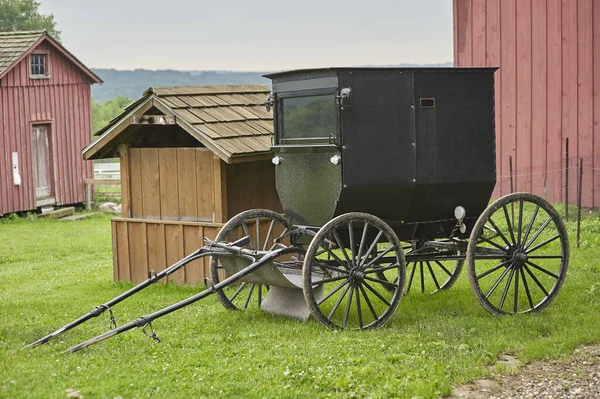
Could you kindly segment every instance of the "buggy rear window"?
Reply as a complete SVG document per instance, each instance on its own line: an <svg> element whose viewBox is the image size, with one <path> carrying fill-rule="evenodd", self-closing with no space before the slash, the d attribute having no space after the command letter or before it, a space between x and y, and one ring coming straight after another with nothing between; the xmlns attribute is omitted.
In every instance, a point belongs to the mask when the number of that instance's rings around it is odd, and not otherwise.
<svg viewBox="0 0 600 399"><path fill-rule="evenodd" d="M337 108L335 94L328 94L326 95L317 95L297 97L291 97L283 98L281 104L283 121L281 125L280 140L281 144L295 144L319 142L330 142L337 136L336 131L337 122L336 113Z"/></svg>

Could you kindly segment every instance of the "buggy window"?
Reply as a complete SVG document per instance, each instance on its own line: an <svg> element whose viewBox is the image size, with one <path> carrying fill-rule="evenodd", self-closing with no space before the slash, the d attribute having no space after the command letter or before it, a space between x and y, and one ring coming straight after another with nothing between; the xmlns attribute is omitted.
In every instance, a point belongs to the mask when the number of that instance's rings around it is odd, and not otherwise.
<svg viewBox="0 0 600 399"><path fill-rule="evenodd" d="M282 114L283 118L282 129L280 135L280 142L287 144L306 142L329 142L337 136L336 131L336 99L334 94L328 94L326 95L318 95L298 97L290 97L282 99Z"/></svg>

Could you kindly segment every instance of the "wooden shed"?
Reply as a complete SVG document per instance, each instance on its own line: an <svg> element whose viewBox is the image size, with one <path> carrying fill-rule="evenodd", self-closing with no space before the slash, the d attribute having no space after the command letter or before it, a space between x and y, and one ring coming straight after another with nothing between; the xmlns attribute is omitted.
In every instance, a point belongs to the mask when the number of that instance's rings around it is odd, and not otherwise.
<svg viewBox="0 0 600 399"><path fill-rule="evenodd" d="M81 160L80 151L92 136L90 86L94 83L102 83L99 77L86 67L53 38L43 31L25 32L0 32L0 215L13 212L33 210L40 206L80 203L84 201L84 179L92 177L92 163Z"/></svg>
<svg viewBox="0 0 600 399"><path fill-rule="evenodd" d="M497 162L498 180L496 195L509 193L509 161L512 156L515 181L514 189L544 196L552 202L564 201L566 173L566 143L569 139L569 203L577 200L577 162L581 157L583 164L582 204L587 207L600 207L600 0L453 0L454 12L454 61L456 66L500 66L496 76Z"/></svg>
<svg viewBox="0 0 600 399"><path fill-rule="evenodd" d="M130 105L98 133L100 137L83 150L85 160L119 157L121 168L122 216L112 219L114 278L118 281L142 282L151 270L160 271L203 245L203 237L214 238L225 221L242 211L253 208L265 208L282 211L275 187L275 176L270 150L273 131L272 114L265 109L265 99L270 90L263 85L224 85L193 87L160 87L148 89L141 98ZM177 283L198 284L209 275L209 259L204 259L168 277Z"/></svg>

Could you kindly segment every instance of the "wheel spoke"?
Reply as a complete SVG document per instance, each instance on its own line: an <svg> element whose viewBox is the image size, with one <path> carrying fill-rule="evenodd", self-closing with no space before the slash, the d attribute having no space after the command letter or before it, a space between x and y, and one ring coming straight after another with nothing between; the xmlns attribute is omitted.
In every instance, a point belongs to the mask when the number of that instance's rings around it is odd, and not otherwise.
<svg viewBox="0 0 600 399"><path fill-rule="evenodd" d="M387 266L378 268L374 268L368 271L365 271L364 274L380 273L381 272L386 271L391 269L396 268L399 266L398 263L394 263L394 264Z"/></svg>
<svg viewBox="0 0 600 399"><path fill-rule="evenodd" d="M527 242L527 240L534 222L536 218L540 207L539 204L536 204L536 207L534 211L531 219L525 234L523 238L523 242Z"/></svg>
<svg viewBox="0 0 600 399"><path fill-rule="evenodd" d="M259 250L261 246L260 233L260 216L257 216L256 221L256 249Z"/></svg>
<svg viewBox="0 0 600 399"><path fill-rule="evenodd" d="M413 266L409 280L407 287L407 293L409 292L411 287L412 283L416 268L416 262L411 262Z"/></svg>
<svg viewBox="0 0 600 399"><path fill-rule="evenodd" d="M250 284L249 292L248 292L243 308L244 310L247 309L249 303L254 289L256 284L252 283L253 284Z"/></svg>
<svg viewBox="0 0 600 399"><path fill-rule="evenodd" d="M364 270L371 266L371 265L375 263L385 256L388 253L393 250L394 250L394 246L391 246L389 247L381 253L379 254L373 259L368 263L362 267L362 270Z"/></svg>
<svg viewBox="0 0 600 399"><path fill-rule="evenodd" d="M233 240L233 241L237 241L238 239L238 238L234 232L232 231L234 230L230 230L230 232L229 230L225 236L227 235L227 234L232 236Z"/></svg>
<svg viewBox="0 0 600 399"><path fill-rule="evenodd" d="M349 313L351 307L353 296L354 291L354 287L351 287L345 310L342 327L345 328L347 324Z"/></svg>
<svg viewBox="0 0 600 399"><path fill-rule="evenodd" d="M481 236L480 238L481 240L486 242L490 244L498 249L499 249L502 251L506 251L506 249L499 244L493 241L488 239L488 238Z"/></svg>
<svg viewBox="0 0 600 399"><path fill-rule="evenodd" d="M488 221L492 226L494 230L495 233L502 238L502 239L506 244L508 246L512 245L511 244L491 218ZM482 237L483 239L483 234Z"/></svg>
<svg viewBox="0 0 600 399"><path fill-rule="evenodd" d="M368 228L368 223L366 222L365 221L364 225L360 243L359 245L357 258L358 260L358 264L362 264L362 254L364 247L365 242Z"/></svg>
<svg viewBox="0 0 600 399"><path fill-rule="evenodd" d="M558 280L559 276L551 272L532 262L528 260L527 259L526 263L531 266L540 271Z"/></svg>
<svg viewBox="0 0 600 399"><path fill-rule="evenodd" d="M550 295L549 294L548 292L540 282L537 278L531 271L527 266L528 265L523 265L523 267L542 291L543 291L546 296Z"/></svg>
<svg viewBox="0 0 600 399"><path fill-rule="evenodd" d="M352 261L351 265L354 266L356 265L356 258L355 247L354 234L352 226L352 221L348 221L349 239L351 254L351 261Z"/></svg>
<svg viewBox="0 0 600 399"><path fill-rule="evenodd" d="M519 278L519 272L516 272L514 277L515 279L514 299L513 312L515 315L518 311L518 298Z"/></svg>
<svg viewBox="0 0 600 399"><path fill-rule="evenodd" d="M516 243L513 230L512 224L510 218L508 214L508 211L505 205L503 207L504 214L507 222L507 226L512 240L512 243L514 244Z"/></svg>
<svg viewBox="0 0 600 399"><path fill-rule="evenodd" d="M324 249L340 266L348 268L347 267L347 265L334 253L333 252L327 245L326 243L321 243L321 244L319 247Z"/></svg>
<svg viewBox="0 0 600 399"><path fill-rule="evenodd" d="M490 274L504 266L505 266L513 261L511 259L503 262L489 270L476 276L476 277L478 280Z"/></svg>
<svg viewBox="0 0 600 399"><path fill-rule="evenodd" d="M499 309L502 310L508 292L512 281L512 279L515 273L515 269L516 268L512 267L506 284L499 305Z"/></svg>
<svg viewBox="0 0 600 399"><path fill-rule="evenodd" d="M248 227L245 221L242 221L241 224L245 235L249 237L249 244L250 248L254 250L257 249L254 245L253 241L250 235Z"/></svg>
<svg viewBox="0 0 600 399"><path fill-rule="evenodd" d="M380 238L383 233L384 232L380 230L377 235L373 242L365 254L359 265L359 266L363 267L364 263L369 257L374 249L375 249Z"/></svg>
<svg viewBox="0 0 600 399"><path fill-rule="evenodd" d="M345 285L349 283L349 280L347 279L340 284L334 289L327 294L327 295L323 297L318 301L317 302L317 306L319 306L336 293Z"/></svg>
<svg viewBox="0 0 600 399"><path fill-rule="evenodd" d="M320 262L315 262L315 266L318 267L324 268L328 270L334 271L346 275L349 273L347 270L343 269L333 266L328 265Z"/></svg>
<svg viewBox="0 0 600 399"><path fill-rule="evenodd" d="M233 302L237 296L238 296L248 283L244 282L243 282L238 289L237 289L229 300L231 301L229 302Z"/></svg>
<svg viewBox="0 0 600 399"><path fill-rule="evenodd" d="M565 258L561 255L532 255L527 257L529 258L527 259L561 259Z"/></svg>
<svg viewBox="0 0 600 399"><path fill-rule="evenodd" d="M520 200L519 203L519 218L517 234L517 244L521 244L522 227L523 207L523 200Z"/></svg>
<svg viewBox="0 0 600 399"><path fill-rule="evenodd" d="M344 257L348 265L352 264L351 263L351 261L348 256L345 246L342 245L341 240L337 231L333 230L332 233L333 236L335 241L338 246L339 249L341 250Z"/></svg>
<svg viewBox="0 0 600 399"><path fill-rule="evenodd" d="M313 282L313 286L316 286L332 282L338 281L344 279L348 280L348 276L346 275L342 276L340 276L328 278L327 279L319 280Z"/></svg>
<svg viewBox="0 0 600 399"><path fill-rule="evenodd" d="M527 255L528 254L535 251L540 248L544 246L561 237L560 234L558 234L553 237L548 239L541 243L537 245L532 248L526 250Z"/></svg>
<svg viewBox="0 0 600 399"><path fill-rule="evenodd" d="M364 286L368 289L383 302L388 306L391 306L390 302L388 301L378 292L365 281L363 279L363 282Z"/></svg>
<svg viewBox="0 0 600 399"><path fill-rule="evenodd" d="M339 306L346 295L348 291L351 287L352 286L348 285L347 286L342 293L335 304L330 313L328 317L328 318L330 321Z"/></svg>
<svg viewBox="0 0 600 399"><path fill-rule="evenodd" d="M361 285L359 285L359 288L362 293L366 303L370 310L374 318L374 320L378 320L378 316L364 288L361 283Z"/></svg>
<svg viewBox="0 0 600 399"><path fill-rule="evenodd" d="M501 282L511 269L510 267L506 269L492 287L489 292L485 295L486 299L490 296Z"/></svg>
<svg viewBox="0 0 600 399"><path fill-rule="evenodd" d="M357 287L354 288L354 289L356 293L355 298L356 298L357 316L358 316L359 328L363 329L363 323L362 314L360 297L360 293Z"/></svg>
<svg viewBox="0 0 600 399"><path fill-rule="evenodd" d="M437 287L437 290L439 290L441 289L436 277L431 266L429 261L426 261L427 266L429 270L431 276L434 282L436 287Z"/></svg>
<svg viewBox="0 0 600 399"><path fill-rule="evenodd" d="M436 260L434 261L448 276L452 277L452 274L440 261Z"/></svg>
<svg viewBox="0 0 600 399"><path fill-rule="evenodd" d="M550 216L543 224L540 228L529 241L525 244L524 248L527 249L529 248L531 244L532 244L548 225L552 220L552 219Z"/></svg>
<svg viewBox="0 0 600 399"><path fill-rule="evenodd" d="M269 239L272 233L275 221L276 220L272 219L269 226L265 240L262 250L265 251L269 242Z"/></svg>
<svg viewBox="0 0 600 399"><path fill-rule="evenodd" d="M530 305L530 309L532 309L535 307L534 306L529 288L527 282L523 268L520 269L521 279L522 279L526 294Z"/></svg>
<svg viewBox="0 0 600 399"><path fill-rule="evenodd" d="M421 285L421 291L423 294L424 290L424 276L423 261L419 262L420 279Z"/></svg>
<svg viewBox="0 0 600 399"><path fill-rule="evenodd" d="M395 289L399 285L388 281L375 278L367 276L365 276L365 279L379 284L385 286L393 286Z"/></svg>

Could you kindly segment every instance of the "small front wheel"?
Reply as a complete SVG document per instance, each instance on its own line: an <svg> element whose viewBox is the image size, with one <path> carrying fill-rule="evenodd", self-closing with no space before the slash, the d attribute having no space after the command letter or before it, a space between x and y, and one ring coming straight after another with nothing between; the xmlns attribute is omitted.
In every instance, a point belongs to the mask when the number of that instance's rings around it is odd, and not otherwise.
<svg viewBox="0 0 600 399"><path fill-rule="evenodd" d="M310 243L304 260L303 271L303 288L304 296L313 316L322 324L331 328L361 329L379 327L388 321L397 307L402 296L405 282L405 261L402 248L394 231L384 222L375 216L363 213L348 213L336 217L321 228Z"/></svg>

